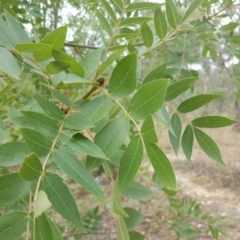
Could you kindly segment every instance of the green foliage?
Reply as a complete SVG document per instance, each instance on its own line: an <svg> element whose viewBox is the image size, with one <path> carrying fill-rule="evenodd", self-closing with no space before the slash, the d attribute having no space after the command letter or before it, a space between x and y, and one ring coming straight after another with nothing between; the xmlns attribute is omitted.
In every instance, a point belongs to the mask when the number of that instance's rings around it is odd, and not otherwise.
<svg viewBox="0 0 240 240"><path fill-rule="evenodd" d="M0 239L61 239L65 228L77 234L96 232L99 228L101 218L97 208L91 209L84 215L68 185L70 181L94 196L106 205L111 207L118 223L119 239L146 239L142 234L134 230L143 219L143 215L135 209L123 207L128 199L140 200L152 198L155 193L137 181L142 161L150 161L157 179L166 190L172 211L178 214L172 220L171 228L175 231L178 238L194 238L198 233L185 220L190 216L206 221L214 239L218 239L219 234L226 235L223 227L224 223L201 212L200 207L195 201L180 201L168 192L177 191L177 180L170 160L158 143L157 127L160 119L168 129L170 142L177 155L180 145L187 159L191 160L194 136L203 151L211 158L219 163L224 164L220 151L214 140L198 128L218 128L232 125L236 122L223 116L201 116L189 122L188 113L206 105L221 96L213 93L197 94L193 87L198 79L198 74L191 68L192 58L185 57L186 45L193 31L203 31L204 20L195 19L187 22L202 1L193 0L181 17L178 5L172 0L167 0L164 5L145 2L114 0L109 1L103 0L99 2L89 1L87 15L97 16L98 35L94 49L88 52L84 51L75 55L66 46L75 47L70 43L66 43L67 25L55 29L40 37L27 34L20 23L7 10L0 20L0 71L7 76L1 77L0 104L0 165L8 174L0 175L0 203L4 204L24 199L29 202L28 210L14 211L0 216ZM101 165L105 173L111 181L112 195L107 194L91 172ZM203 56L209 53L213 59L217 59L217 53L208 41L200 33L205 45ZM50 213L59 213L69 223L62 228ZM144 61L150 62L157 57L157 65L153 64L150 69L144 66ZM237 24L224 26L225 30L233 31ZM179 58L170 52L176 50L182 54L179 66ZM231 43L238 44L238 35L231 37ZM153 50L161 50L165 54L154 56ZM187 39L183 47L179 45L183 37ZM89 28L86 21L80 29ZM84 35L84 41L90 40ZM186 127L182 134L182 125ZM171 109L172 113L168 113L167 108ZM117 177L112 173L117 170ZM36 41L30 41L34 36Z"/></svg>

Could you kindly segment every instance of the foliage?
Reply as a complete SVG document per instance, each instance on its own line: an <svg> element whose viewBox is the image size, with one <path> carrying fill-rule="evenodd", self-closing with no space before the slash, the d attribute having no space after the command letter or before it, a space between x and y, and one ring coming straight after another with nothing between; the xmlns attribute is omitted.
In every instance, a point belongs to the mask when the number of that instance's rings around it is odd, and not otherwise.
<svg viewBox="0 0 240 240"><path fill-rule="evenodd" d="M0 131L0 166L8 172L0 176L1 203L6 204L24 198L28 198L28 210L14 211L0 216L0 239L19 239L24 235L24 239L63 239L56 223L49 213L54 210L67 220L72 228L78 229L78 234L97 229L99 219L96 208L83 217L74 197L62 176L66 175L68 179L75 182L98 199L106 203L110 200L118 223L119 239L144 239L143 235L134 230L144 217L135 209L123 207L126 198L141 199L151 197L152 192L134 179L144 158L149 159L157 177L163 186L171 190L177 190L177 182L173 168L167 156L157 143L156 122L159 117L168 130L170 141L176 154L181 144L185 156L190 162L194 138L208 156L219 163L224 164L220 151L214 140L199 128L207 128L223 127L235 124L233 120L220 116L204 116L188 121L184 114L194 111L219 98L220 94L206 93L197 93L186 98L185 93L194 86L199 77L197 72L190 68L191 61L183 55L180 60L187 65L174 66L175 55L168 58L158 56L158 66L149 70L141 68L141 63L152 58L153 50L171 49L170 43L201 31L204 20L188 20L201 4L200 0L191 1L184 13L179 14L178 5L172 0L167 0L165 6L147 2L131 2L127 0L102 0L95 10L101 26L99 44L102 46L90 52L78 62L64 46L67 33L67 25L56 28L42 38L32 41L19 22L7 10L0 20L0 70L5 73L2 77L0 96L1 110ZM101 166L112 181L112 195L107 196L91 172ZM218 240L218 234L224 231L210 224L209 229L214 238ZM119 170L116 180L112 172L113 166ZM211 56L215 56L214 50L208 47ZM174 224L173 227L178 234L179 229ZM191 206L198 208L194 201ZM186 204L182 203L179 212ZM143 41L136 45L139 39ZM239 41L235 37L233 42Z"/></svg>

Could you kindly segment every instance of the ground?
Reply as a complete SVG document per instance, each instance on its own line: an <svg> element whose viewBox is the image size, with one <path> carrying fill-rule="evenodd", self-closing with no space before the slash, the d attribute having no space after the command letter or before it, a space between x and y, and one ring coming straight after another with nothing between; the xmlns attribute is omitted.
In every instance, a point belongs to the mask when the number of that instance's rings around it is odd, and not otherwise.
<svg viewBox="0 0 240 240"><path fill-rule="evenodd" d="M194 144L193 156L191 164L188 163L181 151L176 157L168 141L166 141L167 135L164 129L159 132L160 145L171 160L174 168L179 185L179 197L190 197L195 199L201 204L201 208L205 211L209 211L214 215L220 215L229 219L227 230L231 236L228 238L220 236L220 240L230 239L231 240L240 240L240 150L239 146L240 134L230 127L218 129L205 129L203 130L214 139L220 148L222 156L226 166L223 166L208 158L196 144ZM153 184L147 179L151 178L152 170L148 161L144 160L140 173L139 178L147 183L155 193L154 198L149 200L137 202L131 201L124 203L124 206L132 206L141 211L145 216L144 221L138 226L136 230L146 235L146 240L176 240L175 232L167 230L169 226L168 219L168 206L165 195ZM83 239L98 239L113 240L118 239L117 234L116 219L111 215L110 210L111 206L109 201L109 205L100 204L100 212L103 216L98 234L88 235L84 236ZM81 197L80 204L85 204L88 209L90 204L93 208L94 204L94 199L90 199L88 195L82 193L78 196ZM196 240L208 240L213 239L204 229ZM109 183L105 179L101 184L110 195ZM201 223L196 227L201 228Z"/></svg>

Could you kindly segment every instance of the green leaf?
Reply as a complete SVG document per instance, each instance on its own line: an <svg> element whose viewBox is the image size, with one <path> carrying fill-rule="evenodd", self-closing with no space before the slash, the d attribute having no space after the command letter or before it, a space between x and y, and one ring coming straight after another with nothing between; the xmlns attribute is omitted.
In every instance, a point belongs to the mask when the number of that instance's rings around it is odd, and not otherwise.
<svg viewBox="0 0 240 240"><path fill-rule="evenodd" d="M177 185L174 171L171 164L169 160L162 150L156 145L154 144L146 143L145 146L146 146L147 154L151 162L156 174L158 179L164 186L169 188L175 190L177 189Z"/></svg>
<svg viewBox="0 0 240 240"><path fill-rule="evenodd" d="M17 165L23 162L24 157L29 153L29 149L25 143L21 142L9 142L11 143L7 143L0 145L0 166L5 167Z"/></svg>
<svg viewBox="0 0 240 240"><path fill-rule="evenodd" d="M134 3L130 3L127 7L126 10L127 12L134 11L144 10L148 9L152 9L156 7L156 3L146 2L138 2Z"/></svg>
<svg viewBox="0 0 240 240"><path fill-rule="evenodd" d="M60 137L63 143L68 146L72 149L77 151L85 155L87 155L104 159L109 160L99 147L94 143L92 142L87 138L81 134L79 133L78 133L73 136L71 137L72 136L62 134L61 137Z"/></svg>
<svg viewBox="0 0 240 240"><path fill-rule="evenodd" d="M191 87L192 87L198 78L199 77L191 77L193 78L189 78L178 81L170 85L168 88L165 101L170 101L174 99L180 95L184 92L186 91Z"/></svg>
<svg viewBox="0 0 240 240"><path fill-rule="evenodd" d="M111 27L108 22L106 18L98 11L96 11L96 14L100 22L102 27L106 32L109 36L110 37L112 36L112 32Z"/></svg>
<svg viewBox="0 0 240 240"><path fill-rule="evenodd" d="M44 239L53 240L52 232L46 217L44 213L42 215L36 218L35 223L35 240L42 240Z"/></svg>
<svg viewBox="0 0 240 240"><path fill-rule="evenodd" d="M240 24L237 22L231 22L227 24L222 26L223 30L227 31L231 31L238 27Z"/></svg>
<svg viewBox="0 0 240 240"><path fill-rule="evenodd" d="M191 157L192 153L193 143L194 139L192 127L190 125L186 125L188 126L186 127L182 136L181 144L182 146L183 151L188 161L191 161Z"/></svg>
<svg viewBox="0 0 240 240"><path fill-rule="evenodd" d="M194 11L199 5L201 2L201 0L193 0L189 6L183 17L182 22L186 21L186 20Z"/></svg>
<svg viewBox="0 0 240 240"><path fill-rule="evenodd" d="M35 129L45 135L51 138L56 137L56 136L58 133L58 127L56 123L53 120L42 114L37 112L26 111L22 111L21 113L25 118L34 128Z"/></svg>
<svg viewBox="0 0 240 240"><path fill-rule="evenodd" d="M144 240L145 238L145 236L140 233L135 231L131 231L130 233L129 231L130 240Z"/></svg>
<svg viewBox="0 0 240 240"><path fill-rule="evenodd" d="M215 142L214 142L212 138L211 138L206 134L200 130L194 127L194 134L198 142L198 143L204 152L211 158L221 164L224 165L224 163L222 159L220 151L218 147Z"/></svg>
<svg viewBox="0 0 240 240"><path fill-rule="evenodd" d="M80 229L84 231L84 229L82 225L80 215L75 201L66 185L62 182L62 179L57 176L53 174L48 173L44 175L43 184L44 189L47 195L49 200L52 204L54 209L66 219L71 223Z"/></svg>
<svg viewBox="0 0 240 240"><path fill-rule="evenodd" d="M7 84L5 87L4 86L0 92L0 100L11 90L12 84Z"/></svg>
<svg viewBox="0 0 240 240"><path fill-rule="evenodd" d="M26 213L20 212L16 212L0 216L0 239L5 240L9 239L14 240L19 240L22 236L22 235L26 230L28 218L28 216Z"/></svg>
<svg viewBox="0 0 240 240"><path fill-rule="evenodd" d="M238 122L231 119L225 117L219 116L206 116L204 117L200 117L195 119L191 122L195 127L206 128L217 128L229 126Z"/></svg>
<svg viewBox="0 0 240 240"><path fill-rule="evenodd" d="M144 43L147 48L148 46L148 48L152 46L153 42L153 35L151 29L146 22L143 22L141 29L142 38Z"/></svg>
<svg viewBox="0 0 240 240"><path fill-rule="evenodd" d="M17 200L28 194L29 192L30 187L29 182L26 181L20 177L18 173L10 173L12 174L7 174L0 177L0 204L3 205L8 204Z"/></svg>
<svg viewBox="0 0 240 240"><path fill-rule="evenodd" d="M202 94L190 98L181 103L177 109L179 113L185 113L193 111L199 108L216 99L220 97L222 95L212 94Z"/></svg>
<svg viewBox="0 0 240 240"><path fill-rule="evenodd" d="M46 44L51 45L51 49L58 50L59 50L63 47L65 39L66 39L67 27L67 25L60 27L54 30L41 39L40 43L42 43Z"/></svg>
<svg viewBox="0 0 240 240"><path fill-rule="evenodd" d="M116 10L120 13L122 13L123 9L123 5L122 0L110 0L111 3L115 6Z"/></svg>
<svg viewBox="0 0 240 240"><path fill-rule="evenodd" d="M142 214L136 210L132 208L128 207L125 207L124 210L128 215L129 216L128 218L124 218L124 220L128 230L134 229L134 228L142 222L143 218L143 214Z"/></svg>
<svg viewBox="0 0 240 240"><path fill-rule="evenodd" d="M59 148L61 149L56 150L53 154L54 161L61 170L65 172L68 176L69 177L78 183L84 188L88 191L100 198L104 198L103 192L102 191L100 187L94 178L81 162L78 160L71 154L63 149Z"/></svg>
<svg viewBox="0 0 240 240"><path fill-rule="evenodd" d="M52 234L53 240L63 240L62 236L58 228L57 227L50 218L46 215L46 218L50 227Z"/></svg>
<svg viewBox="0 0 240 240"><path fill-rule="evenodd" d="M174 150L175 154L178 155L179 143L180 145L181 131L182 127L181 125L181 121L179 117L176 113L174 113L171 119L171 124L173 129L174 135L173 134L173 133L169 131L169 135L170 141Z"/></svg>
<svg viewBox="0 0 240 240"><path fill-rule="evenodd" d="M94 124L106 116L107 116L112 106L112 100L106 96L102 96L95 98L84 105L85 106L81 109L81 113L89 117L92 123Z"/></svg>
<svg viewBox="0 0 240 240"><path fill-rule="evenodd" d="M137 24L141 24L146 21L146 22L151 20L153 18L145 17L130 17L132 18L128 18L121 21L119 25L122 26L133 25Z"/></svg>
<svg viewBox="0 0 240 240"><path fill-rule="evenodd" d="M50 151L51 149L52 143L50 140L40 133L34 130L25 128L21 128L21 131L24 139L26 143L30 150L36 153L39 157L43 157L47 155Z"/></svg>
<svg viewBox="0 0 240 240"><path fill-rule="evenodd" d="M240 35L236 35L232 37L230 38L232 39L230 39L232 43L237 44L239 44L240 42Z"/></svg>
<svg viewBox="0 0 240 240"><path fill-rule="evenodd" d="M63 71L67 70L71 65L71 62L69 61L62 60L58 61L53 61L49 63L46 67L47 72L50 74L56 74Z"/></svg>
<svg viewBox="0 0 240 240"><path fill-rule="evenodd" d="M90 81L77 75L72 73L68 73L68 75L67 73L63 80L63 83L66 84L82 83L93 84Z"/></svg>
<svg viewBox="0 0 240 240"><path fill-rule="evenodd" d="M117 189L117 185L115 183L114 189L113 204L113 212L120 216L124 217L128 217L128 215L124 210L121 203L120 195Z"/></svg>
<svg viewBox="0 0 240 240"><path fill-rule="evenodd" d="M177 9L175 4L173 0L166 0L166 12L168 20L169 23L172 28L176 29L180 23L180 18L178 9Z"/></svg>
<svg viewBox="0 0 240 240"><path fill-rule="evenodd" d="M130 239L126 225L124 219L120 216L118 216L118 223L119 235L118 239L121 240L130 240Z"/></svg>
<svg viewBox="0 0 240 240"><path fill-rule="evenodd" d="M141 86L131 100L128 106L128 111L129 113L133 118L138 120L147 118L149 114L153 114L161 107L164 102L165 97L169 81L167 80L154 80Z"/></svg>
<svg viewBox="0 0 240 240"><path fill-rule="evenodd" d="M65 53L60 51L54 50L53 49L52 54L55 60L60 61L64 61L71 62L71 64L69 68L68 67L68 71L81 77L84 77L84 70L81 64L73 58Z"/></svg>
<svg viewBox="0 0 240 240"><path fill-rule="evenodd" d="M107 1L105 0L101 0L101 2L105 9L108 13L109 15L116 24L117 20L116 15L114 11Z"/></svg>
<svg viewBox="0 0 240 240"><path fill-rule="evenodd" d="M151 143L155 143L159 140L158 139L155 131L153 119L151 115L148 116L150 117L147 117L143 123L142 127L141 128L141 134L144 141L145 142Z"/></svg>
<svg viewBox="0 0 240 240"><path fill-rule="evenodd" d="M31 42L31 40L25 31L21 23L18 22L17 19L12 16L9 12L5 10L5 16L8 27L8 31L12 32L16 41L16 43L27 42Z"/></svg>
<svg viewBox="0 0 240 240"><path fill-rule="evenodd" d="M140 136L136 136L129 144L123 155L121 159L119 170L118 181L118 188L119 192L121 192L125 190L130 184L134 178L140 166L142 160L143 154L143 147L142 142Z"/></svg>
<svg viewBox="0 0 240 240"><path fill-rule="evenodd" d="M104 49L102 48L98 48L100 49L95 50L90 53L83 59L82 64L83 67L85 71L85 78L89 77L98 67L102 59L102 54Z"/></svg>
<svg viewBox="0 0 240 240"><path fill-rule="evenodd" d="M209 224L208 226L209 230L214 238L216 240L220 239L219 238L219 230L211 225Z"/></svg>
<svg viewBox="0 0 240 240"><path fill-rule="evenodd" d="M69 97L66 97L63 93L53 90L51 90L55 97L65 105L67 106L71 106L71 101L67 98Z"/></svg>
<svg viewBox="0 0 240 240"><path fill-rule="evenodd" d="M129 120L126 116L122 116L117 118L116 118L109 122L95 137L94 141L101 149L106 155L110 160L113 155L114 155L121 146L127 137L129 133L130 125ZM89 170L93 170L95 168L99 166L103 163L103 159L88 157L87 160L86 165Z"/></svg>
<svg viewBox="0 0 240 240"><path fill-rule="evenodd" d="M159 7L156 7L156 9L154 15L154 24L156 32L158 36L161 40L165 38L167 34L167 23L164 15Z"/></svg>
<svg viewBox="0 0 240 240"><path fill-rule="evenodd" d="M31 153L33 154L28 155L25 159L19 171L19 175L24 179L28 181L32 181L36 179L41 175L42 171L42 167L41 163L39 159L35 153Z"/></svg>
<svg viewBox="0 0 240 240"><path fill-rule="evenodd" d="M63 120L65 116L62 110L59 108L53 103L42 97L38 96L36 98L38 103L40 106L48 115L49 116L56 120L62 121Z"/></svg>
<svg viewBox="0 0 240 240"><path fill-rule="evenodd" d="M15 46L16 50L20 51L21 52L29 52L33 53L33 56L36 61L43 61L48 59L52 57L52 47L49 45L41 43L23 43Z"/></svg>
<svg viewBox="0 0 240 240"><path fill-rule="evenodd" d="M41 191L38 191L37 198L35 203L35 207L34 211L35 217L38 217L39 216L51 207L52 205L48 199L47 195L46 194L43 190L39 190Z"/></svg>
<svg viewBox="0 0 240 240"><path fill-rule="evenodd" d="M145 84L151 81L163 78L165 73L166 68L168 64L168 62L166 62L162 64L158 67L149 73L145 78L143 82L143 84Z"/></svg>
<svg viewBox="0 0 240 240"><path fill-rule="evenodd" d="M151 196L154 196L154 192L153 192L148 188L144 186L138 182L137 181L133 181L126 190L122 193L125 197L137 200L149 199L153 197Z"/></svg>
<svg viewBox="0 0 240 240"><path fill-rule="evenodd" d="M7 25L3 20L4 19L0 18L0 41L1 45L5 47L10 49L14 49L14 45L16 44L14 37L13 39L13 34L9 29Z"/></svg>
<svg viewBox="0 0 240 240"><path fill-rule="evenodd" d="M69 128L77 130L81 130L90 128L94 127L94 125L91 120L87 115L80 113L82 112L76 112L78 113L73 113L67 116L64 122L64 125Z"/></svg>
<svg viewBox="0 0 240 240"><path fill-rule="evenodd" d="M20 73L20 68L17 62L15 57L6 49L2 47L0 47L0 70L7 74L8 75L16 79L19 79Z"/></svg>
<svg viewBox="0 0 240 240"><path fill-rule="evenodd" d="M137 83L136 75L137 63L137 56L135 52L131 54L130 54L119 61L117 65L113 71L111 75L109 84L108 91L113 97L122 98L130 94L135 90Z"/></svg>

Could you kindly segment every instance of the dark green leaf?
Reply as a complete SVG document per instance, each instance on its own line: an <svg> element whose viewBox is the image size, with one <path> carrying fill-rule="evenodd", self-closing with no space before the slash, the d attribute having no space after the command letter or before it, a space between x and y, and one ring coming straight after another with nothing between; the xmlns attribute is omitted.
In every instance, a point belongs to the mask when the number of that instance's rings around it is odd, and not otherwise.
<svg viewBox="0 0 240 240"><path fill-rule="evenodd" d="M154 15L154 24L156 32L158 36L161 40L165 38L167 34L167 23L164 15L159 7L156 7L156 9Z"/></svg>
<svg viewBox="0 0 240 240"><path fill-rule="evenodd" d="M36 218L35 223L35 240L42 240L44 239L53 240L52 232L48 221L44 213L42 215Z"/></svg>
<svg viewBox="0 0 240 240"><path fill-rule="evenodd" d="M159 140L158 139L155 131L153 119L151 115L148 116L150 117L147 117L143 123L143 124L141 128L141 134L144 141L144 142L155 143Z"/></svg>
<svg viewBox="0 0 240 240"><path fill-rule="evenodd" d="M18 164L22 163L25 156L26 155L29 153L29 149L25 143L21 142L9 142L11 143L7 143L0 145L0 166L4 167L17 165Z"/></svg>
<svg viewBox="0 0 240 240"><path fill-rule="evenodd" d="M194 139L192 127L189 124L185 129L183 135L182 134L182 138L181 142L183 151L188 161L191 161L191 157L192 153L193 143Z"/></svg>
<svg viewBox="0 0 240 240"><path fill-rule="evenodd" d="M28 181L32 181L36 179L41 175L42 171L42 167L41 163L39 159L35 153L31 153L33 154L28 155L25 159L19 171L19 175L23 178Z"/></svg>
<svg viewBox="0 0 240 240"><path fill-rule="evenodd" d="M165 186L169 188L174 190L178 188L177 187L175 175L174 171L170 162L166 155L164 153L157 145L153 144L146 143L146 146L147 154L151 162L156 174L159 181Z"/></svg>
<svg viewBox="0 0 240 240"><path fill-rule="evenodd" d="M131 100L128 107L128 111L129 113L133 118L138 120L147 118L149 115L154 113L161 107L164 102L167 89L169 81L167 80L154 80L141 86Z"/></svg>
<svg viewBox="0 0 240 240"><path fill-rule="evenodd" d="M10 173L12 174L7 174L0 177L0 204L3 205L8 204L17 200L28 194L30 187L29 182L26 181L20 177L18 173ZM1 236L1 232L0 234Z"/></svg>
<svg viewBox="0 0 240 240"><path fill-rule="evenodd" d="M236 35L232 37L231 36L231 41L235 44L239 44L240 42L240 35Z"/></svg>
<svg viewBox="0 0 240 240"><path fill-rule="evenodd" d="M206 116L204 117L200 117L193 120L192 123L195 127L206 128L217 128L229 126L236 123L236 121L230 119L225 117L219 116Z"/></svg>
<svg viewBox="0 0 240 240"><path fill-rule="evenodd" d="M150 199L154 194L150 189L144 186L138 182L137 181L133 181L129 186L122 194L128 198L135 199L135 200Z"/></svg>
<svg viewBox="0 0 240 240"><path fill-rule="evenodd" d="M185 113L193 111L196 109L197 109L218 98L222 95L212 94L202 94L190 98L181 103L177 109L179 113Z"/></svg>
<svg viewBox="0 0 240 240"><path fill-rule="evenodd" d="M70 56L63 52L55 50L53 50L52 53L55 60L60 61L64 61L71 62L71 64L68 70L68 71L81 77L84 77L84 70L81 64L76 60Z"/></svg>
<svg viewBox="0 0 240 240"><path fill-rule="evenodd" d="M26 143L30 150L36 153L39 157L43 157L47 155L50 151L51 149L52 143L50 140L40 133L34 130L25 128L21 128L21 131L24 139Z"/></svg>
<svg viewBox="0 0 240 240"><path fill-rule="evenodd" d="M118 188L119 192L121 192L125 190L130 184L134 178L140 166L142 160L143 154L143 149L142 142L140 136L136 136L129 144L123 155L121 159L119 170L118 181Z"/></svg>
<svg viewBox="0 0 240 240"><path fill-rule="evenodd" d="M57 176L53 174L48 173L44 175L43 186L46 193L50 202L52 203L54 209L66 219L80 229L84 231L84 229L82 225L80 215L75 201L66 185L62 182L62 179Z"/></svg>
<svg viewBox="0 0 240 240"><path fill-rule="evenodd" d="M112 73L109 84L108 92L114 97L122 98L130 94L135 90L137 83L136 75L137 63L137 57L136 53L132 53L120 60L115 68Z"/></svg>
<svg viewBox="0 0 240 240"><path fill-rule="evenodd" d="M88 191L96 195L97 197L104 198L103 192L102 191L100 187L94 178L81 162L77 160L74 156L63 149L58 149L53 153L53 157L55 162L59 168L63 171L72 179L78 183L84 188Z"/></svg>
<svg viewBox="0 0 240 240"><path fill-rule="evenodd" d="M180 23L180 18L178 9L177 9L175 4L173 0L166 0L166 12L168 20L169 23L172 28L176 29Z"/></svg>
<svg viewBox="0 0 240 240"><path fill-rule="evenodd" d="M2 71L8 75L16 79L19 79L20 71L21 73L20 68L17 62L15 57L6 49L2 47L0 47L0 70Z"/></svg>
<svg viewBox="0 0 240 240"><path fill-rule="evenodd" d="M59 108L53 103L42 97L38 96L36 98L38 103L43 110L51 117L54 119L59 120L63 120L65 116L62 110Z"/></svg>
<svg viewBox="0 0 240 240"><path fill-rule="evenodd" d="M145 84L151 81L163 78L165 73L166 68L168 64L168 62L166 62L164 63L149 73L145 78L143 82L143 84Z"/></svg>
<svg viewBox="0 0 240 240"><path fill-rule="evenodd" d="M148 48L152 46L153 42L153 35L151 29L146 22L143 22L141 29L142 38L144 43L147 48L148 46Z"/></svg>
<svg viewBox="0 0 240 240"><path fill-rule="evenodd" d="M61 233L60 233L58 228L57 227L47 215L46 218L51 229L53 240L63 240Z"/></svg>
<svg viewBox="0 0 240 240"><path fill-rule="evenodd" d="M26 230L28 218L28 216L26 213L20 212L16 212L0 216L0 239L5 240L19 240L22 236L22 235Z"/></svg>
<svg viewBox="0 0 240 240"><path fill-rule="evenodd" d="M165 101L170 101L182 94L182 93L186 91L191 87L192 87L198 78L199 77L191 77L193 78L189 78L178 81L170 85L168 88Z"/></svg>
<svg viewBox="0 0 240 240"><path fill-rule="evenodd" d="M71 66L71 62L69 61L61 60L57 60L59 61L53 61L49 63L46 67L47 72L50 74L56 74L58 73L66 70Z"/></svg>
<svg viewBox="0 0 240 240"><path fill-rule="evenodd" d="M220 151L218 147L215 142L214 142L212 138L211 138L206 134L200 130L194 127L194 134L200 146L205 153L211 158L219 163L224 165L224 163L222 159Z"/></svg>
<svg viewBox="0 0 240 240"><path fill-rule="evenodd" d="M128 218L124 218L124 220L128 230L129 230L133 229L142 222L143 218L143 214L142 214L136 210L132 208L128 207L126 207L125 209L124 207L124 211L128 214L129 217Z"/></svg>
<svg viewBox="0 0 240 240"><path fill-rule="evenodd" d="M67 29L67 25L60 27L54 30L50 33L41 39L40 43L42 43L46 44L51 45L51 49L54 50L60 50L63 46L64 42L66 38Z"/></svg>
<svg viewBox="0 0 240 240"><path fill-rule="evenodd" d="M130 233L129 231L130 240L144 240L145 238L145 236L140 233L135 231L131 231Z"/></svg>
<svg viewBox="0 0 240 240"><path fill-rule="evenodd" d="M108 22L106 18L98 11L96 11L96 14L101 24L102 28L106 31L110 38L112 36L112 32L111 27Z"/></svg>
<svg viewBox="0 0 240 240"><path fill-rule="evenodd" d="M168 133L169 133L170 142L171 142L173 148L176 155L178 154L179 144L180 144L181 132L182 127L181 125L181 121L179 117L176 113L174 113L171 119L171 124L173 129L174 135L173 133L169 131Z"/></svg>

